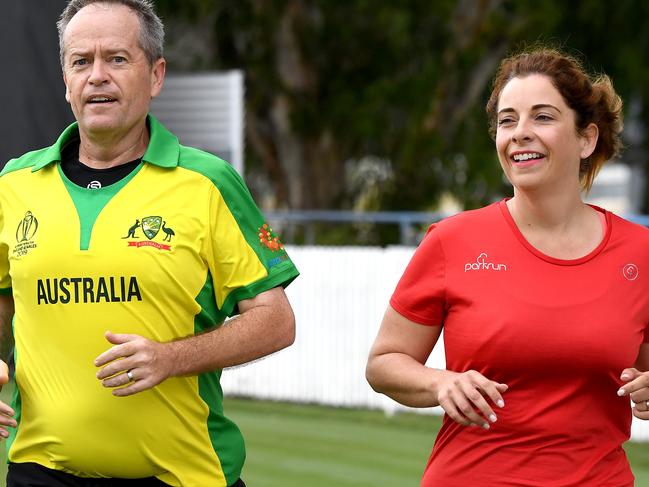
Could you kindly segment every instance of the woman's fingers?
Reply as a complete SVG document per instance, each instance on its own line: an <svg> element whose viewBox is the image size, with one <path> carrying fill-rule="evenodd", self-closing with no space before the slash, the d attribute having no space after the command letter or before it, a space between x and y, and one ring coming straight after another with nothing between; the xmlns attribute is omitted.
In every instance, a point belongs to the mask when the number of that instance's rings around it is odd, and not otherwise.
<svg viewBox="0 0 649 487"><path fill-rule="evenodd" d="M509 386L489 380L474 370L459 374L454 374L449 380L446 387L440 392L439 403L445 411L447 415L457 422L464 425L474 425L486 429L490 429L490 423L497 422L497 416L488 400L500 408L505 406L502 395Z"/></svg>

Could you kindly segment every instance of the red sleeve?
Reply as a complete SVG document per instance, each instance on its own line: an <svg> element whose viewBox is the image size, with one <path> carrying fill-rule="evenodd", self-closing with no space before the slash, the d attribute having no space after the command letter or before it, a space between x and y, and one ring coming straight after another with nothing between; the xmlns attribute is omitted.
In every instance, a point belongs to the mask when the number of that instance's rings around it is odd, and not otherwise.
<svg viewBox="0 0 649 487"><path fill-rule="evenodd" d="M435 225L431 225L424 239L413 256L399 282L390 300L390 304L399 314L412 321L423 325L434 326L440 325L443 319L445 306L445 259L438 233L435 229Z"/></svg>

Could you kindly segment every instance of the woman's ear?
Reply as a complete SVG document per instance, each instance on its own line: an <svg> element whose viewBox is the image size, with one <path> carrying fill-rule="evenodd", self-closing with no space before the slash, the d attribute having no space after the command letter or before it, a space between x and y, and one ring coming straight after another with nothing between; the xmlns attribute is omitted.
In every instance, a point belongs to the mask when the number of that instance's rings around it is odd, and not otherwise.
<svg viewBox="0 0 649 487"><path fill-rule="evenodd" d="M599 134L599 130L597 125L591 122L584 130L580 131L581 138L582 144L582 149L580 154L581 160L588 158L594 151L598 140Z"/></svg>

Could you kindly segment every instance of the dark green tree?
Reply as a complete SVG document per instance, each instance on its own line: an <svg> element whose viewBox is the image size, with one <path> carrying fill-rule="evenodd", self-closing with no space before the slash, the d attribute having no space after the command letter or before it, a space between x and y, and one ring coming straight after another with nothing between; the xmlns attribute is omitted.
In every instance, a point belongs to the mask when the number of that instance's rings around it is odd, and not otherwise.
<svg viewBox="0 0 649 487"><path fill-rule="evenodd" d="M156 0L168 28L170 69L243 69L246 77L246 119L249 178L254 192L269 190L277 207L302 208L408 210L432 209L446 191L467 207L482 205L507 192L487 129L484 107L496 67L504 55L526 44L542 42L560 46L586 58L591 69L607 71L625 100L634 100L636 137L629 162L644 166L643 128L649 121L649 70L645 61L649 56L649 34L643 23L649 13L649 2L627 0L566 2L558 0L513 1L497 0L402 0L398 2L314 0Z"/></svg>

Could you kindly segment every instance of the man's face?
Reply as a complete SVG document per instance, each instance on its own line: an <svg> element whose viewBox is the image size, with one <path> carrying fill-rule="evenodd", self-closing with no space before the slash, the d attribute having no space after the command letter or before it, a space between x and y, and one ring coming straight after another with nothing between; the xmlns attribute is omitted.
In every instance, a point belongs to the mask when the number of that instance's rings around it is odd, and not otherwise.
<svg viewBox="0 0 649 487"><path fill-rule="evenodd" d="M71 19L64 33L64 79L66 86L66 97L79 124L81 132L91 136L126 134L141 127L148 112L151 99L160 93L165 71L165 62L162 58L151 66L148 62L144 52L139 46L140 23L137 14L124 5L97 3L83 8Z"/></svg>

